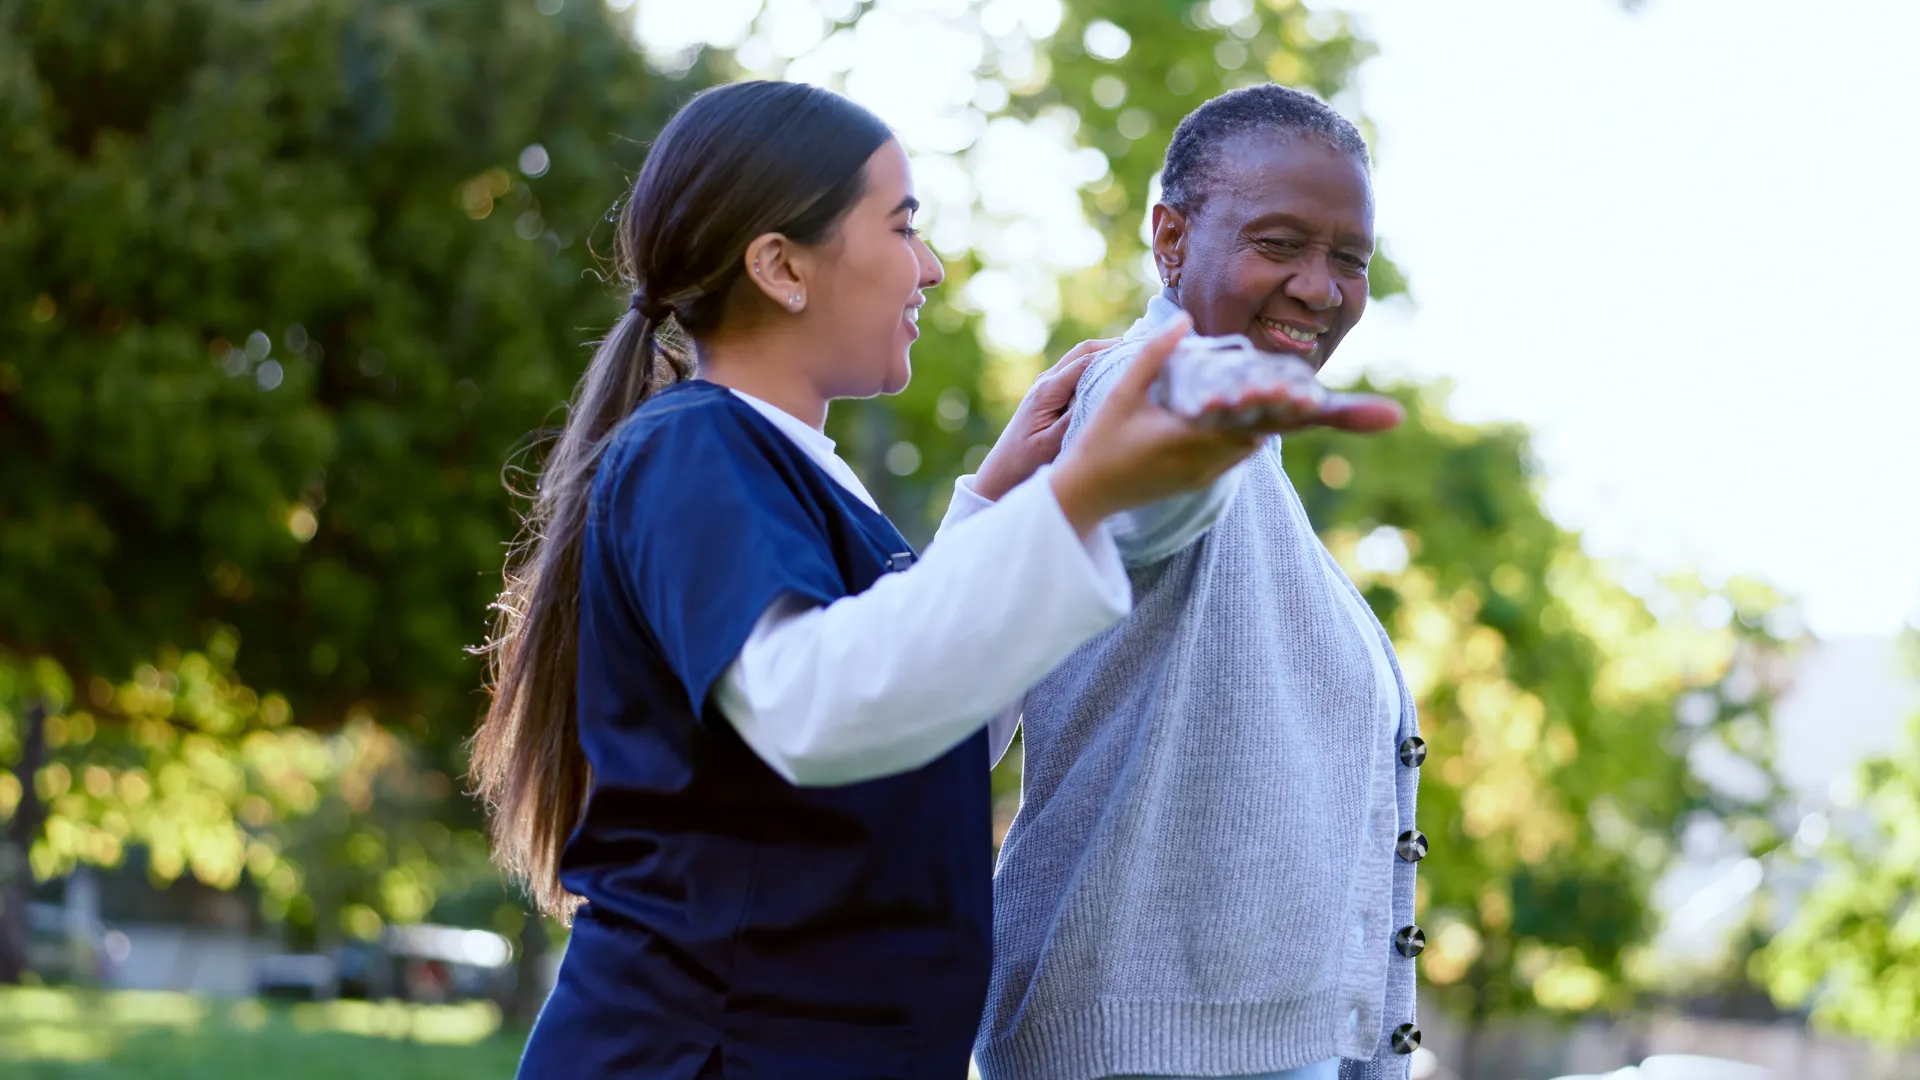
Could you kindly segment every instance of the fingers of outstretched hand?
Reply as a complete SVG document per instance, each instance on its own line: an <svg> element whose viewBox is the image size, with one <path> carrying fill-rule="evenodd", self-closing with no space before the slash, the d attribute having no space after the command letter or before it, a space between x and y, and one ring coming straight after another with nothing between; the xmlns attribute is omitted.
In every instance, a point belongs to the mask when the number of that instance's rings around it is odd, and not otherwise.
<svg viewBox="0 0 1920 1080"><path fill-rule="evenodd" d="M1327 399L1327 390L1313 378L1281 380L1264 386L1249 386L1230 396L1226 404L1235 407L1290 409L1316 409Z"/></svg>
<svg viewBox="0 0 1920 1080"><path fill-rule="evenodd" d="M1196 420L1264 431L1289 430L1314 422L1328 396L1323 386L1310 377L1291 378L1252 384L1215 394L1204 403Z"/></svg>
<svg viewBox="0 0 1920 1080"><path fill-rule="evenodd" d="M1315 421L1317 425L1354 433L1375 433L1390 430L1404 421L1406 412L1396 401L1379 395L1352 393L1331 393Z"/></svg>

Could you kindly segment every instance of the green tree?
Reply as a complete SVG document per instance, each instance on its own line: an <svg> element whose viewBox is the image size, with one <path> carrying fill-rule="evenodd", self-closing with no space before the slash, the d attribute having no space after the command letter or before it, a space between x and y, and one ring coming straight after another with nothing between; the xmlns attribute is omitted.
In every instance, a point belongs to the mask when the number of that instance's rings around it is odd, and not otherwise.
<svg viewBox="0 0 1920 1080"><path fill-rule="evenodd" d="M1060 107L1076 116L1076 141L1106 156L1110 171L1084 189L1088 214L1107 240L1107 258L1099 265L1061 282L1062 315L1052 344L1057 350L1136 316L1146 276L1140 266L1146 251L1142 230L1168 142L1179 121L1201 103L1231 89L1268 80L1308 90L1340 103L1357 66L1374 53L1372 45L1355 33L1346 16L1291 0L1243 0L1238 4L1182 3L1149 0L1091 3L1067 2L1060 29L1046 45L1043 73L1012 86L1010 113L1030 119ZM1376 298L1406 293L1406 282L1390 259L1378 255L1370 266L1370 290Z"/></svg>
<svg viewBox="0 0 1920 1080"><path fill-rule="evenodd" d="M978 7L962 16L983 40L975 101L1000 101L998 107L978 106L983 118L1035 123L1067 116L1075 145L1105 163L1080 193L1087 217L1105 241L1106 255L1095 266L1063 277L1035 302L1053 321L1043 356L992 348L983 330L982 312L966 301L966 286L988 264L980 251L944 251L948 281L930 294L923 322L935 330L915 346L913 384L898 398L836 406L829 428L889 515L917 542L931 537L956 477L976 464L1038 370L1079 341L1125 328L1145 301L1139 229L1168 138L1181 117L1205 100L1236 86L1271 77L1335 96L1370 49L1338 15L1313 14L1293 0L1250 1L1228 26L1211 16L1216 5L1145 0L1065 0L1058 23L1039 36L1027 26L988 28ZM1009 814L1018 789L1018 756L1012 755L995 776L995 794ZM1405 282L1389 260L1376 260L1372 288L1377 296L1405 292ZM782 78L789 68L782 61L748 69L730 56L716 61L732 74ZM865 4L847 15L837 30L845 34L883 5ZM955 155L968 169L978 168L971 147ZM1085 44L1094 25L1093 39L1104 54L1090 53ZM989 208L975 207L980 220L992 218Z"/></svg>
<svg viewBox="0 0 1920 1080"><path fill-rule="evenodd" d="M649 72L603 7L480 0L196 0L157 7L0 1L0 256L0 761L23 753L28 702L49 700L48 764L0 790L0 814L41 801L54 812L33 854L40 874L146 844L157 872L260 880L273 911L318 934L371 932L384 919L414 918L484 875L470 811L455 793L479 670L461 651L478 637L512 521L497 479L510 441L543 423L584 361L579 342L618 311L591 273L597 224L661 118L731 57L702 52L677 80ZM1675 825L1696 810L1732 817L1757 852L1774 843L1761 803L1715 794L1683 765L1693 747L1710 742L1765 765L1769 593L1739 582L1713 594L1684 579L1644 591L1660 605L1728 609L1733 621L1658 618L1543 513L1524 432L1451 423L1438 392L1400 388L1410 423L1388 439L1290 439L1286 460L1316 525L1393 630L1435 748L1423 782L1423 917L1434 941L1422 969L1448 1002L1473 1018L1536 1005L1573 1012L1622 1001L1647 924L1646 886L1668 856ZM1059 283L1048 353L1126 324L1143 300L1139 231L1167 135L1192 106L1238 83L1272 77L1337 99L1368 46L1338 17L1285 0L1225 4L1068 0L1059 23L1013 60L987 49L979 79L1005 93L999 117L1065 124L1106 166L1081 194L1107 257ZM971 465L1042 359L989 347L962 288L984 258L961 252L928 311L912 388L899 398L834 411L834 431L894 518L924 540L954 475ZM1374 264L1376 296L1406 289L1385 259Z"/></svg>
<svg viewBox="0 0 1920 1080"><path fill-rule="evenodd" d="M1314 435L1288 441L1287 462L1315 524L1391 629L1418 695L1434 752L1423 781L1421 820L1436 853L1422 868L1421 909L1433 942L1422 969L1445 1003L1473 1020L1530 1008L1575 1012L1625 1003L1634 991L1637 950L1650 933L1649 886L1670 858L1676 829L1695 812L1725 817L1756 853L1778 843L1767 813L1775 786L1767 768L1776 643L1761 627L1777 599L1760 586L1736 581L1717 593L1683 577L1642 590L1667 613L1660 619L1544 513L1526 432L1515 426L1468 427L1448 420L1440 388L1400 388L1410 421L1391 437L1362 440ZM1106 242L1099 265L1066 276L1040 306L1058 314L1046 353L1125 327L1145 301L1142 228L1168 137L1185 113L1224 90L1266 79L1308 88L1337 103L1370 47L1343 17L1289 0L1213 3L1065 0L1057 27L1030 42L1008 28L982 54L979 101L1005 97L997 115L1072 131L1073 143L1105 164L1082 190L1084 212ZM949 258L949 286L935 292L928 316L948 332L916 350L916 396L841 413L848 443L877 428L919 441L929 468L884 490L894 516L931 525L963 454L940 429L939 395L960 392L1000 417L1045 357L1001 355L987 346L961 286L985 265L978 251ZM1739 798L1714 791L1689 770L1687 756L1708 743L1748 763L1763 789ZM1370 276L1376 298L1404 295L1408 283L1389 259L1378 258ZM1018 756L995 774L1004 816L1018 797ZM1683 699L1696 723L1675 720Z"/></svg>
<svg viewBox="0 0 1920 1080"><path fill-rule="evenodd" d="M1815 1025L1897 1047L1920 1043L1920 716L1914 718L1898 751L1860 766L1852 794L1837 808L1829 837L1812 853L1811 866L1818 874L1810 891L1799 899L1788 926L1754 957L1754 974L1786 1007L1809 1007Z"/></svg>
<svg viewBox="0 0 1920 1080"><path fill-rule="evenodd" d="M1778 843L1767 816L1774 787L1768 768L1771 686L1755 677L1780 647L1761 627L1777 600L1764 588L1737 581L1717 595L1684 578L1656 586L1667 605L1723 605L1737 617L1715 629L1684 616L1658 619L1542 511L1537 472L1523 428L1462 426L1447 419L1442 389L1389 388L1410 407L1407 426L1380 440L1312 434L1288 441L1287 466L1317 528L1391 629L1418 698L1433 754L1423 778L1421 821L1435 852L1423 865L1420 909L1432 943L1422 973L1454 1010L1473 1020L1540 1007L1569 1013L1626 1002L1633 990L1632 961L1651 929L1648 890L1670 856L1675 829L1696 811L1727 818L1758 853ZM1078 116L1077 141L1106 155L1111 171L1086 189L1088 212L1108 240L1105 262L1062 283L1062 319L1052 347L1124 324L1141 303L1142 223L1167 139L1185 113L1226 88L1266 79L1311 89L1336 103L1370 47L1343 17L1286 0L1239 4L1221 25L1222 4L1073 3L1047 50L1050 78L1009 106L1025 116L1064 106ZM1768 792L1743 801L1712 790L1686 767L1691 747L1706 740L1725 747L1765 776ZM1388 258L1374 260L1370 288L1376 299L1406 294L1408 282ZM1711 713L1695 726L1674 722L1684 694Z"/></svg>
<svg viewBox="0 0 1920 1080"><path fill-rule="evenodd" d="M1728 818L1757 853L1771 848L1768 716L1778 644L1761 627L1778 599L1752 583L1734 582L1718 595L1685 578L1657 585L1663 606L1706 607L1712 627L1683 616L1658 619L1544 514L1526 432L1516 427L1470 427L1448 421L1439 390L1396 389L1411 415L1401 432L1368 441L1313 434L1290 441L1286 460L1316 526L1395 633L1435 749L1423 786L1422 826L1434 837L1436 857L1424 864L1421 908L1434 933L1424 971L1457 1010L1473 1018L1536 1007L1575 1012L1627 1000L1634 949L1649 933L1648 889L1670 855L1675 828L1696 811ZM1017 77L984 70L1008 89L1007 114L1030 120L1066 109L1078 145L1101 153L1109 168L1083 191L1088 216L1107 240L1105 260L1060 282L1059 318L1049 350L1124 326L1139 309L1146 287L1141 230L1167 140L1180 119L1204 100L1237 86L1267 79L1311 89L1336 103L1370 48L1343 17L1287 0L1232 5L1131 0L1099 4L1069 1L1037 64ZM1755 766L1767 790L1744 800L1713 791L1687 769L1687 754L1708 741ZM1406 294L1407 280L1384 256L1373 263L1371 289L1377 299ZM1674 721L1683 694L1708 713L1697 725ZM998 781L1009 796L1018 782L1012 764Z"/></svg>
<svg viewBox="0 0 1920 1080"><path fill-rule="evenodd" d="M1126 325L1142 302L1138 230L1172 125L1199 103L1235 86L1270 77L1336 95L1369 49L1338 15L1313 14L1294 0L1249 0L1231 25L1220 25L1209 13L1222 5L1144 0L1065 0L1057 27L1037 38L1022 24L1010 29L990 27L991 17L976 6L959 17L983 40L977 83L997 89L1000 106L978 106L983 118L1028 121L1069 114L1075 144L1105 161L1104 175L1081 192L1088 217L1107 242L1106 259L1057 283L1057 295L1038 304L1054 323L1043 356L1010 353L987 346L979 312L964 299L968 284L986 265L979 251L944 252L949 278L930 298L922 320L935 331L915 345L913 383L897 398L836 406L829 428L882 505L916 542L928 539L943 512L953 479L976 463L1040 367L1079 341ZM789 64L772 59L750 68L731 55L721 55L715 65L735 76L785 77ZM1397 270L1384 258L1376 263L1374 292L1384 296L1405 289ZM847 33L886 4L853 5L834 29ZM1094 40L1110 42L1117 27L1124 45L1100 57L1083 45L1095 23ZM780 34L768 11L758 20L763 41L772 45ZM976 167L969 148L955 155L969 168ZM1114 85L1125 102L1109 107Z"/></svg>
<svg viewBox="0 0 1920 1080"><path fill-rule="evenodd" d="M0 453L0 754L18 755L29 701L50 700L47 765L0 793L0 813L42 797L53 812L32 857L43 876L80 859L114 862L126 841L149 845L156 877L189 872L223 886L251 866L279 911L321 935L376 930L381 918L418 918L474 846L473 810L457 793L480 667L464 650L480 638L513 522L500 478L514 442L547 421L586 360L581 341L621 310L594 272L603 219L663 119L707 78L700 64L674 79L651 71L601 4L538 5L520 0L197 0L145 5L4 0L0 15ZM260 852L301 846L310 865L287 867ZM288 820L314 814L334 827L325 840ZM372 800L372 788L390 782L411 795Z"/></svg>
<svg viewBox="0 0 1920 1080"><path fill-rule="evenodd" d="M1527 434L1514 426L1469 426L1447 421L1440 392L1397 389L1410 421L1390 436L1363 440L1315 433L1289 440L1284 457L1315 526L1391 631L1431 746L1420 793L1420 826L1433 845L1421 868L1419 912L1431 943L1420 973L1444 1003L1476 1025L1492 1016L1541 1008L1566 1014L1626 1005L1648 979L1642 949L1652 928L1649 888L1671 858L1676 832L1696 812L1724 820L1755 855L1780 842L1771 815L1780 787L1771 770L1771 707L1782 683L1781 644L1764 629L1778 598L1758 584L1734 580L1717 593L1684 576L1648 583L1645 599L1632 594L1542 510ZM1747 769L1752 785L1732 793L1715 789L1688 765L1699 752L1716 752Z"/></svg>

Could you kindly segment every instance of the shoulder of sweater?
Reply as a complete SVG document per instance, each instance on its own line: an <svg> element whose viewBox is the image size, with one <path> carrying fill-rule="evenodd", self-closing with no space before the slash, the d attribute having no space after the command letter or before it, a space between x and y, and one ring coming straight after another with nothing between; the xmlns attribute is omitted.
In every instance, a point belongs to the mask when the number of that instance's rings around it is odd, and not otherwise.
<svg viewBox="0 0 1920 1080"><path fill-rule="evenodd" d="M1127 339L1095 355L1089 362L1081 377L1071 408L1077 420L1087 419L1111 389L1113 383L1138 355L1145 342L1141 339Z"/></svg>
<svg viewBox="0 0 1920 1080"><path fill-rule="evenodd" d="M1104 381L1112 378L1125 370L1139 355L1147 343L1147 338L1129 338L1122 341L1096 354L1090 361L1082 380L1083 384L1090 380Z"/></svg>

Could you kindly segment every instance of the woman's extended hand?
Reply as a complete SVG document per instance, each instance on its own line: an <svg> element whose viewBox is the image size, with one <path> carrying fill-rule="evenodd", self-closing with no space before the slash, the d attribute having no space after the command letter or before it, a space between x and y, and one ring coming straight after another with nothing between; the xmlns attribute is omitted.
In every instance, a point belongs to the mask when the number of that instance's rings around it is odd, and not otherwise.
<svg viewBox="0 0 1920 1080"><path fill-rule="evenodd" d="M1194 421L1205 426L1271 434L1287 434L1310 427L1325 427L1355 433L1378 433L1396 427L1404 418L1404 409L1390 398L1375 394L1330 391L1318 380L1316 370L1306 361L1291 357L1262 357L1245 383L1234 390L1216 394L1201 403Z"/></svg>
<svg viewBox="0 0 1920 1080"><path fill-rule="evenodd" d="M1055 459L1059 452L1067 427L1075 391L1092 357L1120 341L1116 338L1083 341L1038 377L1025 396L977 472L974 483L975 493L995 501Z"/></svg>
<svg viewBox="0 0 1920 1080"><path fill-rule="evenodd" d="M1182 314L1155 336L1121 376L1072 449L1062 458L1050 479L1060 506L1074 528L1085 537L1105 518L1122 510L1205 487L1258 448L1267 435L1258 431L1221 430L1185 420L1153 403L1150 392L1168 357L1191 328L1191 319Z"/></svg>

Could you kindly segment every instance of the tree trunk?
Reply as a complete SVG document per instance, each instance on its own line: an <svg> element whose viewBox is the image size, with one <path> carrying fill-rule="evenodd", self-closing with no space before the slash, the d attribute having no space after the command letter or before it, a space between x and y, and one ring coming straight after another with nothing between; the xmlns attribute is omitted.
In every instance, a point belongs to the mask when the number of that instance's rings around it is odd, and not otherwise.
<svg viewBox="0 0 1920 1080"><path fill-rule="evenodd" d="M47 708L44 701L36 701L26 712L21 755L14 772L22 792L4 840L0 842L0 984L19 984L28 969L27 949L30 931L29 908L33 889L33 877L28 857L45 815L35 784L36 775L46 758L45 723Z"/></svg>

